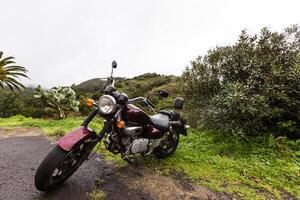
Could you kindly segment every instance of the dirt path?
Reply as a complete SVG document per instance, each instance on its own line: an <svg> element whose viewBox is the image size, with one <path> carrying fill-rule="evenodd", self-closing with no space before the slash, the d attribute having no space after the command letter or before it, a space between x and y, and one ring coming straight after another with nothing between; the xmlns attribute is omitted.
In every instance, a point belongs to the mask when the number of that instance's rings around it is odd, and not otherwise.
<svg viewBox="0 0 300 200"><path fill-rule="evenodd" d="M189 199L193 200L200 199L228 199L225 195L217 194L209 190L205 187L196 186L183 179L176 180L166 176L158 175L149 169L145 168L142 169L142 176L137 176L134 170L131 166L119 167L108 161L104 160L102 155L94 155L89 161L84 163L74 175L61 187L55 191L47 194L37 191L34 186L34 174L39 164L53 146L50 140L43 135L40 129L18 127L20 128L8 129L0 128L0 200L27 200L36 199L41 200L88 199L88 193L94 190L102 190L105 194L105 199L120 199L124 200L129 199L133 200L148 199L166 199L170 200L174 199Z"/></svg>

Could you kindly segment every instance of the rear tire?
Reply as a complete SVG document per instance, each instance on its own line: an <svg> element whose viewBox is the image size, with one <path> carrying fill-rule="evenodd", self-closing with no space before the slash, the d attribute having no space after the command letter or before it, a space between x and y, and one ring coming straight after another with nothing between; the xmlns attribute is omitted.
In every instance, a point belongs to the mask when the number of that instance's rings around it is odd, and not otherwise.
<svg viewBox="0 0 300 200"><path fill-rule="evenodd" d="M57 145L52 150L41 163L36 173L35 178L35 185L38 190L43 191L48 191L52 190L56 188L70 177L81 165L87 158L91 151L94 145L91 146L88 144L81 143L75 147L70 151L66 151Z"/></svg>
<svg viewBox="0 0 300 200"><path fill-rule="evenodd" d="M158 147L154 150L154 154L157 158L162 159L163 159L170 156L174 153L177 148L179 141L179 134L174 131L170 132L169 131L169 136L166 141L161 144L162 145Z"/></svg>

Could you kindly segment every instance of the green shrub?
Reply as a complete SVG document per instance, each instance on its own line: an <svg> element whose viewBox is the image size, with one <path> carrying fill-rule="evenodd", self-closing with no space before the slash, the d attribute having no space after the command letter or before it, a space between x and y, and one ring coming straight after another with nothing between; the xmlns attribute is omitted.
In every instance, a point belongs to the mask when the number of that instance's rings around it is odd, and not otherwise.
<svg viewBox="0 0 300 200"><path fill-rule="evenodd" d="M195 60L191 62L191 67L187 68L182 77L182 91L188 101L190 112L192 111L192 119L210 128L215 128L222 132L243 136L255 136L261 132L282 132L282 129L278 129L278 123L290 120L294 121L294 132L299 128L300 92L300 32L298 26L292 26L281 33L277 32L271 32L268 28L263 28L259 35L252 36L243 31L238 40L234 45L222 47L217 47L209 51L207 55L203 57L199 57Z"/></svg>
<svg viewBox="0 0 300 200"><path fill-rule="evenodd" d="M65 112L70 110L79 111L78 107L80 103L76 98L76 94L74 90L70 87L54 87L47 91L43 90L40 85L35 89L33 97L37 99L40 99L44 104L45 108L51 108L55 110L60 119L62 119L66 117Z"/></svg>
<svg viewBox="0 0 300 200"><path fill-rule="evenodd" d="M244 85L240 83L231 83L225 85L223 90L219 94L212 97L211 102L211 106L207 106L204 110L206 116L202 119L208 127L212 129L218 129L224 132L229 132L235 135L246 136L245 134L252 135L256 135L264 131L268 131L265 122L276 112L269 107L266 100L266 96L256 95L252 95L248 96L249 89Z"/></svg>

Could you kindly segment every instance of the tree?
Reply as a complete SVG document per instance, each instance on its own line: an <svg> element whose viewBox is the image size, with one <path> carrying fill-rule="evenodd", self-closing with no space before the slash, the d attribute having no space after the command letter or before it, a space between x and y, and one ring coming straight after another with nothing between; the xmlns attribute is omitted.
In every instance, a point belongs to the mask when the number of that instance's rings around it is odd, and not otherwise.
<svg viewBox="0 0 300 200"><path fill-rule="evenodd" d="M13 90L16 89L20 91L21 88L25 88L23 84L19 81L18 82L17 78L22 77L28 78L26 74L27 70L23 67L15 65L14 58L12 56L1 59L3 55L3 52L0 51L0 88L2 88L3 89L6 85L11 91L15 91Z"/></svg>
<svg viewBox="0 0 300 200"><path fill-rule="evenodd" d="M278 131L281 127L289 125L296 126L292 129L290 126L288 130L296 130L300 128L299 118L300 102L300 34L299 27L295 25L288 28L283 32L273 32L264 27L258 35L249 35L246 31L242 31L237 42L233 45L221 47L217 47L211 50L203 57L199 57L195 60L191 62L191 67L187 68L182 77L182 90L185 95L192 110L199 115L198 121L207 127L217 129L221 132L225 132L241 136L254 136L265 133Z"/></svg>
<svg viewBox="0 0 300 200"><path fill-rule="evenodd" d="M19 94L13 95L14 94L10 91L5 89L4 90L0 90L0 117L8 117L20 114L21 113L23 108L24 108L24 104L23 103L19 97Z"/></svg>
<svg viewBox="0 0 300 200"><path fill-rule="evenodd" d="M48 91L43 90L40 85L35 89L34 94L34 98L41 99L45 105L55 109L60 119L65 118L65 111L70 110L78 111L79 101L76 100L76 94L74 90L73 90L69 87L55 87L51 89Z"/></svg>

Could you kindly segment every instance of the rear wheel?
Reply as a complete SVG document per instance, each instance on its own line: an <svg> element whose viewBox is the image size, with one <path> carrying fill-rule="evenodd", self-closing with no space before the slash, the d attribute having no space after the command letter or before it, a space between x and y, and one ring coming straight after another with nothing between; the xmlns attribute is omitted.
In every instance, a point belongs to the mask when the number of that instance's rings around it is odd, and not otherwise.
<svg viewBox="0 0 300 200"><path fill-rule="evenodd" d="M174 153L177 148L179 141L179 134L172 130L169 132L165 134L168 134L166 138L161 144L161 145L154 150L154 154L157 158L162 159L166 158L166 157L170 156Z"/></svg>
<svg viewBox="0 0 300 200"><path fill-rule="evenodd" d="M66 151L57 145L47 156L42 162L39 167L36 173L35 178L35 185L38 190L43 191L48 191L54 189L70 177L81 165L87 158L91 151L94 145L88 143L82 142L82 143L73 148L71 151Z"/></svg>

